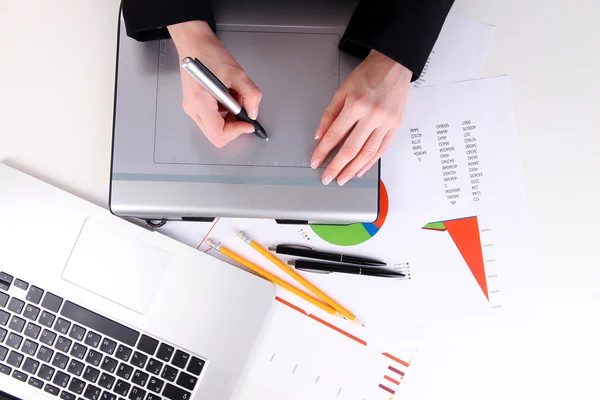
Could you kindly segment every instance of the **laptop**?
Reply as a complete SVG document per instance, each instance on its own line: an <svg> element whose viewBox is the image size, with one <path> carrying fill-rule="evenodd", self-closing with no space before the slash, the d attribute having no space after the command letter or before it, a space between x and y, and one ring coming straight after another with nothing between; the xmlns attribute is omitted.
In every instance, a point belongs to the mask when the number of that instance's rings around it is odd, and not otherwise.
<svg viewBox="0 0 600 400"><path fill-rule="evenodd" d="M2 223L0 238L0 392L22 400L49 398L68 400L164 399L179 400L207 399L218 400L230 398L275 296L273 284L166 237L123 220L103 209L0 163L0 219Z"/></svg>
<svg viewBox="0 0 600 400"><path fill-rule="evenodd" d="M269 142L250 134L241 136L222 148L215 148L182 109L180 60L172 40L160 40L141 43L127 36L122 16L119 25L114 120L110 207L115 215L155 220L203 220L221 217L268 218L289 222L342 224L374 221L378 218L379 164L361 178L354 179L341 188L335 182L325 187L321 182L321 176L331 157L317 171L310 168L310 157L316 145L314 136L320 120L336 89L360 61L337 48L355 6L353 1L309 2L235 1L218 1L216 6L217 36L263 92L259 120L269 134Z"/></svg>

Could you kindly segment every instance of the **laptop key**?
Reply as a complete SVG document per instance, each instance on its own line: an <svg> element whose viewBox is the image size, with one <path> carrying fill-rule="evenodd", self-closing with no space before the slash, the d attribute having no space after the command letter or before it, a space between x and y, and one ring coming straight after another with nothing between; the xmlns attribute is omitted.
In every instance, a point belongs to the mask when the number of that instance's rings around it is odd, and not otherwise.
<svg viewBox="0 0 600 400"><path fill-rule="evenodd" d="M77 400L77 397L71 393L68 392L63 390L60 395L60 399L63 400Z"/></svg>
<svg viewBox="0 0 600 400"><path fill-rule="evenodd" d="M86 330L86 329L76 324L74 324L68 336L77 341L82 341L85 336Z"/></svg>
<svg viewBox="0 0 600 400"><path fill-rule="evenodd" d="M21 318L14 315L11 320L8 328L20 333L23 331L25 324L25 320Z"/></svg>
<svg viewBox="0 0 600 400"><path fill-rule="evenodd" d="M29 286L30 285L26 282L20 279L16 279L14 283L15 287L16 287L22 290L27 290Z"/></svg>
<svg viewBox="0 0 600 400"><path fill-rule="evenodd" d="M85 338L84 343L96 349L99 345L101 340L101 336L100 335L93 332L88 332L88 333Z"/></svg>
<svg viewBox="0 0 600 400"><path fill-rule="evenodd" d="M71 360L68 367L67 371L72 374L78 376L80 376L85 366L84 364L80 362L75 360Z"/></svg>
<svg viewBox="0 0 600 400"><path fill-rule="evenodd" d="M0 343L2 343L6 337L8 333L8 331L6 329L2 328L0 328Z"/></svg>
<svg viewBox="0 0 600 400"><path fill-rule="evenodd" d="M148 393L148 397L147 395L146 400L163 400L159 396L152 393Z"/></svg>
<svg viewBox="0 0 600 400"><path fill-rule="evenodd" d="M164 381L160 379L155 377L151 377L148 383L147 388L151 391L156 393L160 393L163 387L165 382Z"/></svg>
<svg viewBox="0 0 600 400"><path fill-rule="evenodd" d="M9 350L5 347L4 346L0 346L0 361L4 361L7 355Z"/></svg>
<svg viewBox="0 0 600 400"><path fill-rule="evenodd" d="M115 378L103 372L98 382L98 385L103 388L109 390L111 390L114 384L115 380Z"/></svg>
<svg viewBox="0 0 600 400"><path fill-rule="evenodd" d="M23 312L23 316L28 319L36 322L38 315L39 317L40 309L30 304L29 304L25 307L25 311Z"/></svg>
<svg viewBox="0 0 600 400"><path fill-rule="evenodd" d="M48 346L52 346L54 343L57 336L57 334L47 329L44 329L40 338L40 342Z"/></svg>
<svg viewBox="0 0 600 400"><path fill-rule="evenodd" d="M40 368L37 375L38 377L47 381L51 381L55 371L55 369L45 364L43 364Z"/></svg>
<svg viewBox="0 0 600 400"><path fill-rule="evenodd" d="M85 391L84 396L86 399L91 400L99 400L101 393L101 389L97 387L92 385L88 385Z"/></svg>
<svg viewBox="0 0 600 400"><path fill-rule="evenodd" d="M0 272L0 289L3 290L7 291L9 289L13 279L13 276L10 275L4 272Z"/></svg>
<svg viewBox="0 0 600 400"><path fill-rule="evenodd" d="M121 396L127 396L131 387L132 386L128 383L121 380L118 380L113 390L116 393Z"/></svg>
<svg viewBox="0 0 600 400"><path fill-rule="evenodd" d="M28 339L26 339L23 344L21 350L26 354L33 357L35 354L38 348L38 344L35 342L33 342Z"/></svg>
<svg viewBox="0 0 600 400"><path fill-rule="evenodd" d="M0 373L7 375L11 374L12 368L0 363Z"/></svg>
<svg viewBox="0 0 600 400"><path fill-rule="evenodd" d="M175 382L176 376L177 378L178 371L177 369L168 365L164 368L162 375L161 373L162 378L172 382Z"/></svg>
<svg viewBox="0 0 600 400"><path fill-rule="evenodd" d="M174 348L164 343L162 343L159 347L156 357L161 360L167 362L169 362L173 354L174 350Z"/></svg>
<svg viewBox="0 0 600 400"><path fill-rule="evenodd" d="M180 386L191 391L193 391L198 380L199 379L195 376L191 375L184 372L181 372L178 378L176 383Z"/></svg>
<svg viewBox="0 0 600 400"><path fill-rule="evenodd" d="M66 356L63 354L57 352L54 357L52 361L52 365L63 370L67 368L70 359Z"/></svg>
<svg viewBox="0 0 600 400"><path fill-rule="evenodd" d="M144 387L149 378L148 374L142 371L138 370L136 370L132 378L132 382L137 385Z"/></svg>
<svg viewBox="0 0 600 400"><path fill-rule="evenodd" d="M55 313L57 313L59 310L62 303L63 299L49 292L47 292L43 300L41 306Z"/></svg>
<svg viewBox="0 0 600 400"><path fill-rule="evenodd" d="M41 314L40 318L38 321L40 324L46 327L51 328L55 319L55 315L48 312L44 310Z"/></svg>
<svg viewBox="0 0 600 400"><path fill-rule="evenodd" d="M52 395L57 396L58 396L60 390L56 387L52 385L48 384L46 384L44 388L44 391Z"/></svg>
<svg viewBox="0 0 600 400"><path fill-rule="evenodd" d="M7 325L10 318L10 314L9 313L2 310L0 310L0 324L1 326L5 326Z"/></svg>
<svg viewBox="0 0 600 400"><path fill-rule="evenodd" d="M5 308L7 304L10 296L7 294L3 292L0 292L0 307Z"/></svg>
<svg viewBox="0 0 600 400"><path fill-rule="evenodd" d="M147 356L143 354L136 351L133 356L131 363L135 366L139 368L144 368L145 365L148 358Z"/></svg>
<svg viewBox="0 0 600 400"><path fill-rule="evenodd" d="M36 304L36 305L40 303L40 301L44 292L43 290L38 287L34 286L31 286L26 296L26 300L29 302Z"/></svg>
<svg viewBox="0 0 600 400"><path fill-rule="evenodd" d="M6 361L7 363L8 364L16 368L20 368L25 356L22 354L15 351L11 351Z"/></svg>
<svg viewBox="0 0 600 400"><path fill-rule="evenodd" d="M8 306L8 310L17 314L20 314L24 307L25 303L21 300L14 297L12 298L11 298Z"/></svg>
<svg viewBox="0 0 600 400"><path fill-rule="evenodd" d="M26 382L27 381L28 375L20 371L14 370L12 376L14 378L22 382Z"/></svg>
<svg viewBox="0 0 600 400"><path fill-rule="evenodd" d="M72 342L71 340L63 336L60 336L56 342L55 348L60 351L66 353L68 353L71 346Z"/></svg>
<svg viewBox="0 0 600 400"><path fill-rule="evenodd" d="M123 363L121 363L118 368L116 374L118 376L126 380L129 380L133 373L133 368L130 366Z"/></svg>
<svg viewBox="0 0 600 400"><path fill-rule="evenodd" d="M39 350L37 355L36 358L41 361L45 363L49 363L52 358L54 354L54 351L48 347L42 346Z"/></svg>
<svg viewBox="0 0 600 400"><path fill-rule="evenodd" d="M10 332L6 341L6 343L8 346L18 350L22 342L23 338L20 336L14 333Z"/></svg>
<svg viewBox="0 0 600 400"><path fill-rule="evenodd" d="M190 355L180 350L176 350L175 354L171 363L176 366L182 369L184 369L185 368L190 357Z"/></svg>
<svg viewBox="0 0 600 400"><path fill-rule="evenodd" d="M64 335L68 333L71 323L68 321L64 319L59 317L56 322L54 326L54 330Z"/></svg>
<svg viewBox="0 0 600 400"><path fill-rule="evenodd" d="M163 396L171 400L189 400L191 397L191 393L171 384L167 383L163 392Z"/></svg>
<svg viewBox="0 0 600 400"><path fill-rule="evenodd" d="M90 350L86 358L86 362L95 366L99 366L101 362L103 355L100 353L94 350Z"/></svg>
<svg viewBox="0 0 600 400"><path fill-rule="evenodd" d="M73 320L79 324L97 331L113 339L133 347L137 341L140 333L115 321L109 319L75 304L69 301L65 301L60 315Z"/></svg>
<svg viewBox="0 0 600 400"><path fill-rule="evenodd" d="M83 359L88 348L78 343L75 343L72 348L71 351L70 355L79 359Z"/></svg>
<svg viewBox="0 0 600 400"><path fill-rule="evenodd" d="M28 381L28 384L38 389L42 389L43 385L43 381L40 380L33 377L30 377Z"/></svg>
<svg viewBox="0 0 600 400"><path fill-rule="evenodd" d="M102 394L102 397L101 395L100 400L117 400L117 397L113 394L106 391L105 390Z"/></svg>
<svg viewBox="0 0 600 400"><path fill-rule="evenodd" d="M26 336L35 340L38 338L41 331L41 327L32 323L28 323L24 333L25 335Z"/></svg>
<svg viewBox="0 0 600 400"><path fill-rule="evenodd" d="M34 375L37 371L38 368L40 364L39 361L29 357L27 357L24 362L22 368L24 371L30 374Z"/></svg>
<svg viewBox="0 0 600 400"><path fill-rule="evenodd" d="M158 340L157 340L146 335L142 335L138 344L137 347L139 350L150 355L154 355L155 351L158 346Z"/></svg>
<svg viewBox="0 0 600 400"><path fill-rule="evenodd" d="M77 394L77 395L81 395L83 392L85 388L86 384L85 382L77 378L72 378L71 382L69 385L68 389L69 391Z"/></svg>
<svg viewBox="0 0 600 400"><path fill-rule="evenodd" d="M57 371L53 381L54 384L62 388L66 388L70 379L69 375L60 371Z"/></svg>
<svg viewBox="0 0 600 400"><path fill-rule="evenodd" d="M155 359L151 359L148 363L146 370L147 371L154 375L159 375L163 365L163 363Z"/></svg>
<svg viewBox="0 0 600 400"><path fill-rule="evenodd" d="M117 367L118 361L107 356L105 356L103 360L101 365L101 369L107 371L113 374Z"/></svg>
<svg viewBox="0 0 600 400"><path fill-rule="evenodd" d="M101 343L100 348L101 351L106 353L110 355L113 355L117 345L117 343L107 338L104 338Z"/></svg>
<svg viewBox="0 0 600 400"><path fill-rule="evenodd" d="M142 389L138 387L134 386L131 391L129 397L130 400L144 400L145 396L146 396L146 392Z"/></svg>
<svg viewBox="0 0 600 400"><path fill-rule="evenodd" d="M99 370L89 366L87 366L84 371L83 378L84 379L92 383L96 383L97 380L100 374Z"/></svg>
<svg viewBox="0 0 600 400"><path fill-rule="evenodd" d="M119 345L116 351L115 356L117 358L121 360L126 362L129 361L132 351L133 350L123 345ZM143 368L143 367L144 366L140 367Z"/></svg>
<svg viewBox="0 0 600 400"><path fill-rule="evenodd" d="M187 371L197 376L200 375L201 372L205 364L205 361L200 359L196 357L192 357L192 358L187 368Z"/></svg>

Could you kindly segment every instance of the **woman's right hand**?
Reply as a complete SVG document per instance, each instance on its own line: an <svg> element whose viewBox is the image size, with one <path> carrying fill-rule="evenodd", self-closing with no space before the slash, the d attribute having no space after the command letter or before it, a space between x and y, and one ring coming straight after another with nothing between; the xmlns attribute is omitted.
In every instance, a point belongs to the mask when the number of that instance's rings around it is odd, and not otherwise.
<svg viewBox="0 0 600 400"><path fill-rule="evenodd" d="M209 25L203 21L190 21L167 27L176 46L180 60L186 57L197 58L230 89L230 93L237 99L252 119L256 119L262 94L259 89L214 34ZM184 70L180 68L183 97L183 109L196 123L211 143L217 147L222 147L242 134L254 132L254 127L246 122L239 121L222 107L218 103L209 93Z"/></svg>

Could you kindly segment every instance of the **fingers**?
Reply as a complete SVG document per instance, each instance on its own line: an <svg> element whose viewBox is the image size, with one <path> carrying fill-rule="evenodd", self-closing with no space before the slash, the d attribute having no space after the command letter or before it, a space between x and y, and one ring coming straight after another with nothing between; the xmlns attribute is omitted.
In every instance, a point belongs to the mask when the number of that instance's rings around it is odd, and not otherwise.
<svg viewBox="0 0 600 400"><path fill-rule="evenodd" d="M207 93L200 92L189 101L184 102L184 108L186 112L196 123L211 143L218 148L222 147L244 133L250 133L254 132L254 127L249 123L236 120L235 117L228 115L225 120L219 112L217 102Z"/></svg>
<svg viewBox="0 0 600 400"><path fill-rule="evenodd" d="M394 134L387 133L383 139L379 148L379 149L375 155L365 166L361 168L357 174L357 178L363 176L383 155L387 150L393 138Z"/></svg>
<svg viewBox="0 0 600 400"><path fill-rule="evenodd" d="M358 153L343 169L338 178L338 184L342 186L351 179L355 177L360 170L373 160L380 151L382 143L388 132L388 129L382 128L376 128L370 135Z"/></svg>
<svg viewBox="0 0 600 400"><path fill-rule="evenodd" d="M344 107L328 129L315 149L311 158L311 167L314 169L320 166L332 150L337 146L353 127L356 124L358 117L355 113L353 113L350 107ZM335 178L335 175L329 176L324 176L323 180L325 184L327 184ZM346 150L349 155L354 148L347 148ZM330 179L328 183L325 183L326 179Z"/></svg>
<svg viewBox="0 0 600 400"><path fill-rule="evenodd" d="M374 123L368 119L363 119L357 123L354 129L342 146L339 151L325 170L322 177L323 184L327 185L333 180L337 178L340 172L353 160L358 157L369 137L376 127ZM365 163L376 154L376 148L364 162ZM324 137L322 143L328 140L329 131ZM343 185L348 180L340 180L338 184ZM364 158L367 156L363 155L360 157Z"/></svg>
<svg viewBox="0 0 600 400"><path fill-rule="evenodd" d="M247 74L240 69L238 73L231 78L231 88L238 94L241 99L241 103L243 107L247 112L249 117L255 120L258 115L258 110L262 97L262 93L256 84L249 78Z"/></svg>
<svg viewBox="0 0 600 400"><path fill-rule="evenodd" d="M329 129L336 118L342 110L344 105L344 99L345 97L340 90L337 90L334 95L330 103L323 114L317 130L315 134L315 139L320 140L324 133Z"/></svg>

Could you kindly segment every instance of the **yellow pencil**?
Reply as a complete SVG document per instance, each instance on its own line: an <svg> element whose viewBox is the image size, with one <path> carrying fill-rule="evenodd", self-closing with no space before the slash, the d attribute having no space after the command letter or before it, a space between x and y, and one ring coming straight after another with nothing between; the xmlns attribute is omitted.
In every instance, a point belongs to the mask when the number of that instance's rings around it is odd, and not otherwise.
<svg viewBox="0 0 600 400"><path fill-rule="evenodd" d="M275 284L293 293L333 316L342 317L342 315L332 307L305 293L281 279L247 260L225 247L216 243L209 239L207 243L210 247L218 251L229 258L243 265L249 269Z"/></svg>
<svg viewBox="0 0 600 400"><path fill-rule="evenodd" d="M276 257L267 250L251 239L243 232L238 232L238 237L239 237L269 260L295 279L314 294L326 303L335 309L349 320L364 326L357 318L357 317L326 294L306 279Z"/></svg>

